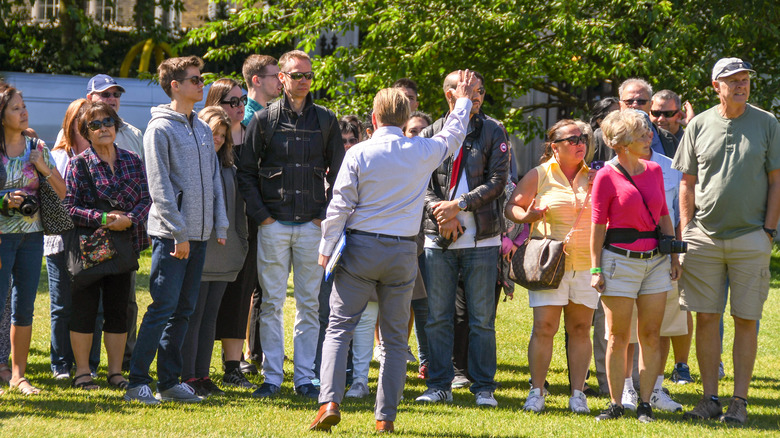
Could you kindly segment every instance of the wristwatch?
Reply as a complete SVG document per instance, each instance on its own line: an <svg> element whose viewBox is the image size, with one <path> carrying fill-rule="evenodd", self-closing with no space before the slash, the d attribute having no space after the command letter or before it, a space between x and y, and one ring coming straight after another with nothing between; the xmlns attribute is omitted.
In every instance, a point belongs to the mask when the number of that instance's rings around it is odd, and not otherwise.
<svg viewBox="0 0 780 438"><path fill-rule="evenodd" d="M771 229L764 227L763 229L766 233L770 235L772 239L775 239L777 236L777 230L775 229Z"/></svg>
<svg viewBox="0 0 780 438"><path fill-rule="evenodd" d="M457 206L462 211L466 210L467 206L467 203L465 197L462 195L459 199Z"/></svg>

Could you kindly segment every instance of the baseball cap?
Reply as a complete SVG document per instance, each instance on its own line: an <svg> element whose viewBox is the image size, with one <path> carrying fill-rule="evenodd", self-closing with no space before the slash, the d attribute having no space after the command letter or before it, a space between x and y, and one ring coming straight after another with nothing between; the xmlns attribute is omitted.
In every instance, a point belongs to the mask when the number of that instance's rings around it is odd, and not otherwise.
<svg viewBox="0 0 780 438"><path fill-rule="evenodd" d="M744 61L739 58L723 58L717 61L712 71L712 80L715 81L722 77L727 77L739 72L746 71L751 73L755 73L751 64Z"/></svg>
<svg viewBox="0 0 780 438"><path fill-rule="evenodd" d="M87 90L87 94L104 91L112 87L117 87L123 94L126 90L118 84L113 78L107 75L103 74L98 74L90 79L88 83Z"/></svg>

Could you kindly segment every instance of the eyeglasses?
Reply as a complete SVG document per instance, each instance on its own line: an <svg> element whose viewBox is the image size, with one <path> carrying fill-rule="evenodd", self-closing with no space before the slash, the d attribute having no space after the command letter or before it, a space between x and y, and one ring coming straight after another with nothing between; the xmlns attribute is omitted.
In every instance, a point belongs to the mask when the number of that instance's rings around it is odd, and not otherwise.
<svg viewBox="0 0 780 438"><path fill-rule="evenodd" d="M572 144L587 144L588 140L588 138L587 134L582 134L578 136L573 136L562 139L552 141L552 143L568 142Z"/></svg>
<svg viewBox="0 0 780 438"><path fill-rule="evenodd" d="M286 75L293 80L297 81L302 80L304 77L308 80L313 80L314 76L314 72L282 72Z"/></svg>
<svg viewBox="0 0 780 438"><path fill-rule="evenodd" d="M180 80L176 80L179 82L183 82L189 80L192 84L198 86L196 85L203 84L204 80L202 76L194 75L196 76L193 76L188 78L184 78Z"/></svg>
<svg viewBox="0 0 780 438"><path fill-rule="evenodd" d="M628 105L632 105L636 104L640 106L644 106L650 100L644 99L626 99L621 101Z"/></svg>
<svg viewBox="0 0 780 438"><path fill-rule="evenodd" d="M88 122L87 127L92 131L97 131L103 126L109 128L115 126L115 121L112 117L107 117L102 120L95 120Z"/></svg>
<svg viewBox="0 0 780 438"><path fill-rule="evenodd" d="M349 138L343 139L345 144L352 145L354 145L358 143L359 141L359 139L355 137L351 137Z"/></svg>
<svg viewBox="0 0 780 438"><path fill-rule="evenodd" d="M679 110L660 111L652 110L650 112L654 117L658 118L662 115L666 118L670 118L677 114Z"/></svg>
<svg viewBox="0 0 780 438"><path fill-rule="evenodd" d="M122 95L123 93L117 91L113 92L103 91L105 92L94 93L105 99L112 97L119 99Z"/></svg>
<svg viewBox="0 0 780 438"><path fill-rule="evenodd" d="M240 97L234 96L227 100L223 100L219 103L224 104L228 104L231 108L235 108L241 105L245 106L247 103L247 95L243 95Z"/></svg>

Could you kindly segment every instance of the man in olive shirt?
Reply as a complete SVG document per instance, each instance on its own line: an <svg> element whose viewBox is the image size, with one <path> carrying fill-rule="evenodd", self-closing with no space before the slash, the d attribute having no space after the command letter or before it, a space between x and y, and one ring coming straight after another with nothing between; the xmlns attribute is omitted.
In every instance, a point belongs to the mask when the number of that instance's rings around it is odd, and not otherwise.
<svg viewBox="0 0 780 438"><path fill-rule="evenodd" d="M682 259L681 304L685 310L697 312L697 352L704 395L695 408L683 415L687 419L719 418L723 421L742 424L747 420L747 394L756 355L757 344L756 321L760 319L769 288L769 263L772 243L780 215L780 125L773 115L747 103L750 91L751 65L738 58L723 58L716 63L712 73L712 83L721 103L697 116L687 128L672 165L684 173L680 188L680 202L682 237L688 244L688 251ZM735 327L733 358L734 364L734 395L724 415L718 397L718 371L720 351L719 321L725 309L727 296L724 292L727 280L731 291L731 311Z"/></svg>

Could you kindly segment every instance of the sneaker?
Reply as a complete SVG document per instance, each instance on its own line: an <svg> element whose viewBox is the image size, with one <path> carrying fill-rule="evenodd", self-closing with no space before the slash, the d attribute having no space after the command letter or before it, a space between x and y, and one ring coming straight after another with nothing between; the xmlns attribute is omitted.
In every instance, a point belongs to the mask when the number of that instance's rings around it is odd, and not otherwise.
<svg viewBox="0 0 780 438"><path fill-rule="evenodd" d="M650 404L646 402L640 402L637 408L637 418L639 422L643 423L647 423L654 422L655 420L653 415L652 408Z"/></svg>
<svg viewBox="0 0 780 438"><path fill-rule="evenodd" d="M452 402L452 390L444 390L433 388L428 388L425 392L416 398L417 402L433 403L442 402Z"/></svg>
<svg viewBox="0 0 780 438"><path fill-rule="evenodd" d="M321 383L320 379L316 378L315 378L311 380L311 382L316 388L320 388L321 387Z"/></svg>
<svg viewBox="0 0 780 438"><path fill-rule="evenodd" d="M255 375L259 372L257 367L255 365L244 360L240 361L239 369L240 369L242 373L247 374Z"/></svg>
<svg viewBox="0 0 780 438"><path fill-rule="evenodd" d="M309 383L305 384L295 387L295 393L302 396L312 399L318 399L320 392L313 384Z"/></svg>
<svg viewBox="0 0 780 438"><path fill-rule="evenodd" d="M493 392L489 391L479 391L475 396L476 401L476 405L482 407L497 407L498 404L494 396Z"/></svg>
<svg viewBox="0 0 780 438"><path fill-rule="evenodd" d="M261 384L259 388L252 393L252 397L259 398L267 398L279 393L281 387L266 382L266 383Z"/></svg>
<svg viewBox="0 0 780 438"><path fill-rule="evenodd" d="M587 398L583 391L575 390L573 395L569 398L569 407L571 411L577 414L589 414L590 410L587 404Z"/></svg>
<svg viewBox="0 0 780 438"><path fill-rule="evenodd" d="M422 366L421 364L418 370L418 378L421 379L426 380L428 377L428 368L427 364L423 364Z"/></svg>
<svg viewBox="0 0 780 438"><path fill-rule="evenodd" d="M582 392L588 397L599 397L600 393L595 389L591 387L586 383L585 383L583 387L583 391Z"/></svg>
<svg viewBox="0 0 780 438"><path fill-rule="evenodd" d="M523 408L524 411L534 412L538 413L544 410L545 396L540 388L535 388L530 391Z"/></svg>
<svg viewBox="0 0 780 438"><path fill-rule="evenodd" d="M726 413L720 417L720 422L742 425L746 423L747 417L747 401L736 397L734 397L730 402Z"/></svg>
<svg viewBox="0 0 780 438"><path fill-rule="evenodd" d="M624 389L622 395L622 402L623 408L628 410L635 411L637 406L638 396L634 388L624 386Z"/></svg>
<svg viewBox="0 0 780 438"><path fill-rule="evenodd" d="M381 361L384 357L384 351L383 347L381 343L379 343L374 347L373 352L373 360L377 361L377 362Z"/></svg>
<svg viewBox="0 0 780 438"><path fill-rule="evenodd" d="M543 386L543 390L542 392L545 397L549 395L549 383L546 379ZM532 389L533 389L533 383L532 378L529 378L528 381L529 384Z"/></svg>
<svg viewBox="0 0 780 438"><path fill-rule="evenodd" d="M469 379L462 375L455 375L451 384L451 388L453 389L457 389L468 388L471 384L472 383Z"/></svg>
<svg viewBox="0 0 780 438"><path fill-rule="evenodd" d="M664 411L673 412L682 412L682 405L672 400L670 396L665 392L659 389L655 389L652 393L650 399L650 407L657 409Z"/></svg>
<svg viewBox="0 0 780 438"><path fill-rule="evenodd" d="M687 364L681 362L676 364L671 376L672 381L677 384L686 384L695 382L691 376L689 368Z"/></svg>
<svg viewBox="0 0 780 438"><path fill-rule="evenodd" d="M616 404L610 404L608 407L595 417L597 421L617 419L623 416L625 411L623 407Z"/></svg>
<svg viewBox="0 0 780 438"><path fill-rule="evenodd" d="M151 390L148 385L142 385L137 387L132 388L128 388L123 398L127 402L137 401L147 405L155 405L160 404L160 401L154 397Z"/></svg>
<svg viewBox="0 0 780 438"><path fill-rule="evenodd" d="M224 396L225 392L220 388L208 377L203 377L205 378L200 379L199 383L201 388L207 393L207 396Z"/></svg>
<svg viewBox="0 0 780 438"><path fill-rule="evenodd" d="M725 370L723 362L720 362L719 367L718 375L720 380L724 378L726 374L725 375Z"/></svg>
<svg viewBox="0 0 780 438"><path fill-rule="evenodd" d="M196 378L192 378L185 381L184 383L194 390L194 392L197 396L204 397L204 398L209 396L209 391L203 388L201 384L201 380Z"/></svg>
<svg viewBox="0 0 780 438"><path fill-rule="evenodd" d="M348 391L344 395L345 398L362 398L367 397L370 393L366 383L358 380L353 383Z"/></svg>
<svg viewBox="0 0 780 438"><path fill-rule="evenodd" d="M683 418L685 420L694 420L717 419L722 416L722 408L720 402L709 397L705 396L698 403L696 407L692 410L684 413Z"/></svg>
<svg viewBox="0 0 780 438"><path fill-rule="evenodd" d="M63 380L68 379L70 378L70 374L68 370L66 369L60 369L53 372L53 377L57 380Z"/></svg>
<svg viewBox="0 0 780 438"><path fill-rule="evenodd" d="M224 374L222 380L223 384L230 386L235 386L246 389L254 389L258 387L255 384L251 383L239 369L235 369L231 371Z"/></svg>
<svg viewBox="0 0 780 438"><path fill-rule="evenodd" d="M157 394L157 398L163 401L174 401L186 403L197 403L202 401L202 397L197 396L194 389L185 383L181 383L166 390L162 391Z"/></svg>
<svg viewBox="0 0 780 438"><path fill-rule="evenodd" d="M414 355L410 347L408 347L407 350L407 361L408 363L412 363L417 362L417 358Z"/></svg>

